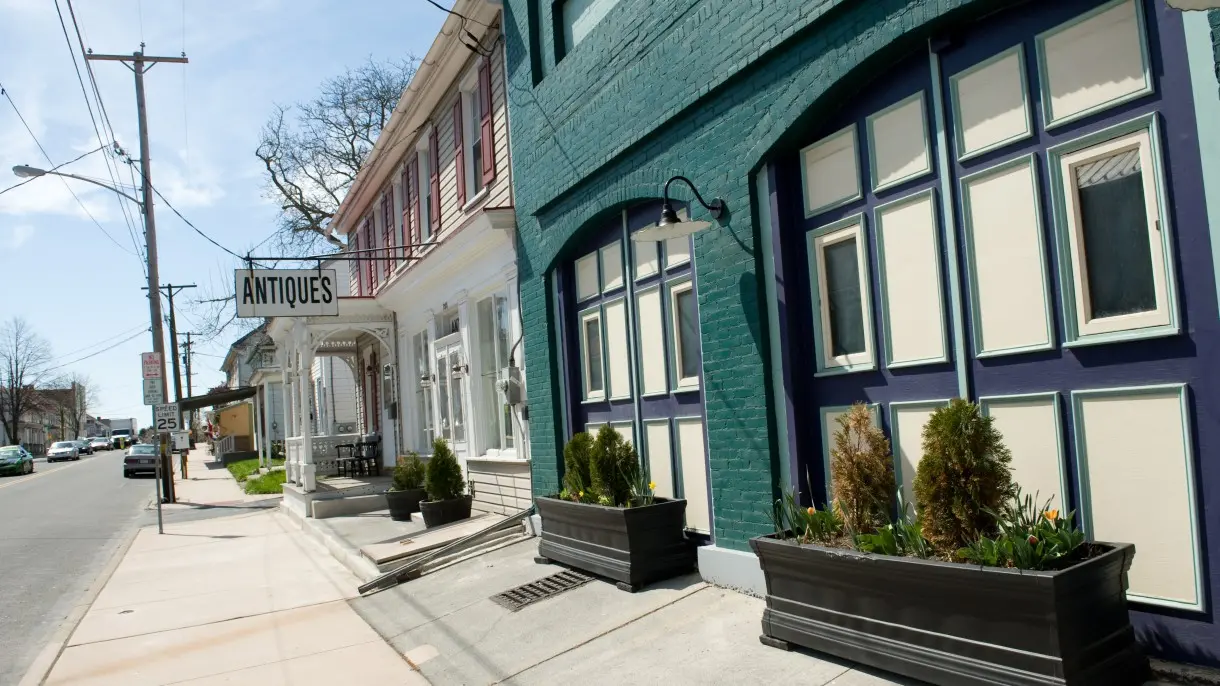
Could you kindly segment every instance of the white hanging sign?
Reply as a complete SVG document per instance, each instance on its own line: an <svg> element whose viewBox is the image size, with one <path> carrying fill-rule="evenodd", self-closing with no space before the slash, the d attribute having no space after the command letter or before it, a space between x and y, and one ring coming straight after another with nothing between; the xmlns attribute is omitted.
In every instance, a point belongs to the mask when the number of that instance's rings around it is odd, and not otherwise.
<svg viewBox="0 0 1220 686"><path fill-rule="evenodd" d="M337 271L333 269L277 270L253 270L237 269L235 273L235 289L238 318L276 317L338 316L338 290Z"/></svg>

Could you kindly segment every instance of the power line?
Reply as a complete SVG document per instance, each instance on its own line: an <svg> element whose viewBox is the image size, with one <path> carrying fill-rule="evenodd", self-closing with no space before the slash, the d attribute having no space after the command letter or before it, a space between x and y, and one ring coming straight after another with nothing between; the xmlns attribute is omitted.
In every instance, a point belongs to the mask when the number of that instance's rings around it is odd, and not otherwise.
<svg viewBox="0 0 1220 686"><path fill-rule="evenodd" d="M0 94L3 94L27 131L47 161L54 167L54 162L28 124L8 92L4 87L0 84ZM75 193L64 177L59 177L65 187L77 202L81 208L99 230L113 243L121 250L130 254L135 255L112 237L101 225Z"/></svg>
<svg viewBox="0 0 1220 686"><path fill-rule="evenodd" d="M77 354L98 346L102 345L122 336L129 335L137 331L141 333L147 331L148 327L142 324L137 327L95 342L77 349L59 354L65 356Z"/></svg>
<svg viewBox="0 0 1220 686"><path fill-rule="evenodd" d="M78 358L63 364L50 367L42 371L53 371L60 369L69 365L73 365L84 361L110 351L129 341L135 341L133 340L149 332L148 328L142 328L142 330L136 332L119 342L102 349L95 353L90 353L82 358Z"/></svg>
<svg viewBox="0 0 1220 686"><path fill-rule="evenodd" d="M103 149L104 145L80 155L72 160L60 164L46 171L52 172L78 161L89 155L93 154ZM31 182L39 178L35 176L12 185L0 190L0 195Z"/></svg>
<svg viewBox="0 0 1220 686"><path fill-rule="evenodd" d="M155 186L152 186L155 195L162 200L169 209L193 230L206 240L218 248L229 254L245 261L245 257L227 248L209 236L182 215L165 197Z"/></svg>

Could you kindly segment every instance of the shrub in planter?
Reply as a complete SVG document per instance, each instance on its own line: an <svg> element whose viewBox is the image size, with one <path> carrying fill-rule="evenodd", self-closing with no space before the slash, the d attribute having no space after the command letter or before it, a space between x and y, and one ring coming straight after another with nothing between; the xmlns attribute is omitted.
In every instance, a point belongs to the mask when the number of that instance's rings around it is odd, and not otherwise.
<svg viewBox="0 0 1220 686"><path fill-rule="evenodd" d="M427 528L469 518L471 513L472 496L464 493L466 484L463 478L460 464L445 440L438 437L434 442L432 456L427 463L425 484L428 500L420 502L420 510Z"/></svg>
<svg viewBox="0 0 1220 686"><path fill-rule="evenodd" d="M412 452L405 456L398 456L393 472L391 486L386 495L391 517L397 521L410 521L412 512L418 512L420 501L427 495L424 489L425 467L417 453Z"/></svg>
<svg viewBox="0 0 1220 686"><path fill-rule="evenodd" d="M831 451L831 471L834 488L833 495L843 516L845 526L849 532L869 533L888 522L895 485L894 467L889 442L880 428L873 426L871 413L865 404L855 403L849 412L838 417L839 429L834 436L834 446Z"/></svg>
<svg viewBox="0 0 1220 686"><path fill-rule="evenodd" d="M914 518L899 494L898 520L845 536L817 535L813 508L802 509L793 502L777 508L777 534L752 539L768 587L762 641L780 648L795 644L938 684L1091 684L1120 686L1141 684L1148 673L1147 662L1137 646L1126 608L1127 573L1135 552L1133 545L1086 542L1071 513L1063 515L1012 487L1006 450L998 433L968 402L956 401L925 427L925 455L918 472L916 489L922 502ZM851 510L861 501L837 501L844 521L866 521L872 515ZM839 461L870 460L869 451L842 451ZM961 534L967 521L978 527L970 535ZM850 422L843 422L839 433L852 433ZM952 518L929 525L928 517ZM867 472L864 465L841 465ZM963 502L974 495L985 501Z"/></svg>
<svg viewBox="0 0 1220 686"><path fill-rule="evenodd" d="M983 415L977 405L958 398L933 413L923 430L923 454L914 479L916 508L921 518L924 536L939 548L953 552L967 545L981 533L992 533L995 529L994 511L1000 508L1013 489L1010 470L1011 456L991 418Z"/></svg>
<svg viewBox="0 0 1220 686"><path fill-rule="evenodd" d="M685 500L672 500L653 497L654 483L648 483L641 471L634 447L609 426L603 426L596 439L584 433L575 435L565 448L564 489L555 497L540 497L536 502L542 521L542 539L539 545L539 562L554 561L619 581L620 588L635 590L646 583L682 574L694 568L695 554L693 544L684 535Z"/></svg>

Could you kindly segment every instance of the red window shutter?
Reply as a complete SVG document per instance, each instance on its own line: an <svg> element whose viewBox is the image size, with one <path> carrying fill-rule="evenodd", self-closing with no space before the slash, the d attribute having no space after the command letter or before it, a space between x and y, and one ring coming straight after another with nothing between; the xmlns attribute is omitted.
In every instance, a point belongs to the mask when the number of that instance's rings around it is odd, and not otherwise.
<svg viewBox="0 0 1220 686"><path fill-rule="evenodd" d="M376 246L373 216L371 213L364 219L364 226L367 244L367 248L371 250L363 256L367 258L367 269L369 289L367 294L371 296L376 289L378 281L376 269L376 252L373 250Z"/></svg>
<svg viewBox="0 0 1220 686"><path fill-rule="evenodd" d="M460 95L453 109L453 137L455 152L455 160L457 199L459 209L466 204L466 192L465 165L463 145L462 99Z"/></svg>
<svg viewBox="0 0 1220 686"><path fill-rule="evenodd" d="M393 251L394 235L392 217L392 189L382 195L381 210L383 223L382 244L385 249L384 254L385 259L383 263L384 267L383 271L384 277L388 280L394 268Z"/></svg>
<svg viewBox="0 0 1220 686"><path fill-rule="evenodd" d="M417 245L422 242L422 227L419 186L419 156L417 152L412 157L408 167L410 179L410 188L412 200L409 211L412 222L412 244ZM416 247L414 252L419 253L423 248Z"/></svg>
<svg viewBox="0 0 1220 686"><path fill-rule="evenodd" d="M354 274L355 286L355 295L360 296L364 295L363 276L360 266L360 262L358 259L351 262L350 272ZM360 254L361 242L360 230L358 229L353 233L352 244L352 253L351 257L358 258Z"/></svg>
<svg viewBox="0 0 1220 686"><path fill-rule="evenodd" d="M405 258L409 258L412 254L414 241L413 237L414 233L412 222L413 215L411 210L414 196L411 185L411 167L409 162L404 168L401 178L403 203L402 222L402 243L404 247L402 253Z"/></svg>
<svg viewBox="0 0 1220 686"><path fill-rule="evenodd" d="M439 233L441 226L440 176L439 153L439 142L436 128L434 125L430 133L429 142L430 166L429 164L431 197L430 218L433 235Z"/></svg>
<svg viewBox="0 0 1220 686"><path fill-rule="evenodd" d="M495 166L491 77L491 60L485 57L480 64L478 75L479 93L481 107L480 118L482 182L485 188L495 178Z"/></svg>

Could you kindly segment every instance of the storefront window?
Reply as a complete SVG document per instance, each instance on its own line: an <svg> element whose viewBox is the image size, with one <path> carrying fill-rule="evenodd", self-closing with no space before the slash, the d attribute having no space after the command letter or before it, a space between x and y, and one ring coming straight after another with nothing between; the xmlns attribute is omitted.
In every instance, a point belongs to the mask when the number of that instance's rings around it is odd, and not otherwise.
<svg viewBox="0 0 1220 686"><path fill-rule="evenodd" d="M432 373L430 361L429 338L427 330L417 333L413 338L413 351L416 364L415 382L416 386L416 416L419 429L418 440L418 446L421 451L428 451L435 435L435 430L432 424L433 415L431 405L431 399Z"/></svg>
<svg viewBox="0 0 1220 686"><path fill-rule="evenodd" d="M508 323L507 300L503 295L496 295L478 302L479 355L481 371L479 380L480 414L479 418L488 450L505 450L513 448L513 438L511 420L511 407L505 403L503 395L498 386L498 380L507 378L508 356Z"/></svg>

